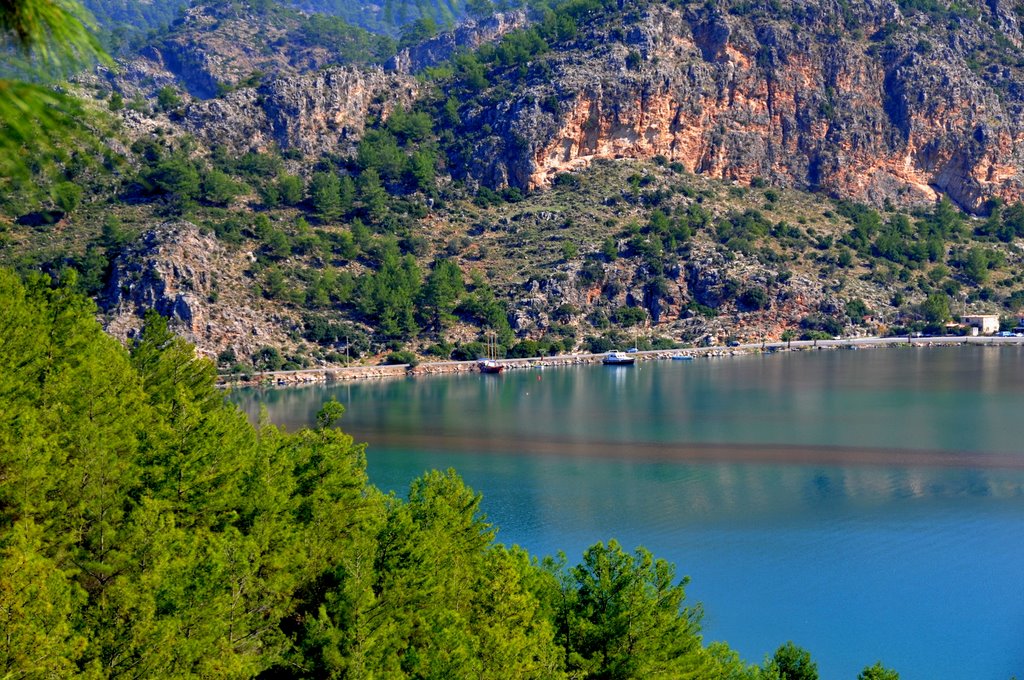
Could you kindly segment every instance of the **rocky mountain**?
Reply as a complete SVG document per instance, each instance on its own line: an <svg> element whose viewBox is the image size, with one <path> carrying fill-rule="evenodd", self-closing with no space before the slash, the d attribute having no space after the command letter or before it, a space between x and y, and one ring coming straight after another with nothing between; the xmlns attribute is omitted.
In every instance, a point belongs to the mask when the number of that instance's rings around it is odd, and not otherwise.
<svg viewBox="0 0 1024 680"><path fill-rule="evenodd" d="M598 158L665 158L699 174L749 184L753 178L875 204L920 205L944 195L971 212L983 212L987 200L1019 201L1024 184L1020 30L1017 13L1005 3L926 12L891 1L838 3L717 6L638 3L632 15L609 9L582 17L578 33L514 65L491 64L489 85L466 97L459 111L462 153L452 153L453 173L497 189L512 185L526 191L548 186L555 175L582 167ZM186 12L183 28L127 68L155 84L154 71L171 72L183 88L203 99L261 73L263 88L188 111L186 128L201 135L208 123L219 136L226 117L241 138L274 139L287 149L301 138L303 150L321 150L360 131L346 100L379 94L368 82L379 82L405 106L418 89L411 81L385 80L379 73L308 75L341 58L324 47L294 45L287 40L299 29L266 23L258 40L240 37L250 31L243 11L199 6ZM400 52L388 60L385 68L400 75L414 74L525 27L527 16L520 12L471 23Z"/></svg>
<svg viewBox="0 0 1024 680"><path fill-rule="evenodd" d="M92 14L107 43L113 47L128 47L123 43L144 35L149 31L158 30L171 24L187 6L191 4L191 0L84 0L81 4Z"/></svg>
<svg viewBox="0 0 1024 680"><path fill-rule="evenodd" d="M314 158L328 152L351 152L362 135L368 119L384 117L397 106L410 106L417 96L419 85L414 78L386 72L380 68L330 67L319 72L274 79L257 89L244 88L219 98L197 102L187 108L180 123L181 128L212 145L224 145L238 153L275 148L297 151Z"/></svg>
<svg viewBox="0 0 1024 680"><path fill-rule="evenodd" d="M280 149L298 151L308 158L317 158L325 152L351 152L361 137L368 119L385 119L396 106L411 108L419 97L422 87L414 74L443 62L458 52L473 49L496 40L526 24L525 12L496 15L484 21L470 21L452 32L443 34L414 47L402 49L382 66L330 66L318 69L304 68L302 73L278 74L255 88L239 88L221 97L198 101L188 107L180 127L211 144L225 144L240 153L250 149L264 149L275 143Z"/></svg>
<svg viewBox="0 0 1024 680"><path fill-rule="evenodd" d="M367 119L383 119L395 106L411 107L421 89L413 75L428 67L440 64L458 52L475 49L527 24L525 11L498 14L480 21L468 20L453 30L397 52L393 43L317 15L303 16L274 5L259 10L223 3L187 8L173 31L143 48L138 54L121 59L117 69L105 71L108 84L124 96L153 101L162 88L177 89L187 105L176 113L172 126L205 141L208 146L223 145L241 154L249 150L264 150L270 146L297 151L314 160L327 151L350 150L360 138Z"/></svg>
<svg viewBox="0 0 1024 680"><path fill-rule="evenodd" d="M122 125L109 146L124 162L70 163L42 245L40 220L23 214L2 235L0 258L57 273L72 266L99 300L110 332L126 338L138 329L144 309L156 308L205 353L250 362L277 352L290 366L337 361L340 351L377 357L404 348L428 357L472 356L485 331L499 331L504 350L520 353L593 349L626 343L698 343L932 328L965 311L1012 314L1024 308L1021 112L1024 54L1017 7L998 0L967 5L915 0L696 3L677 0L575 0L551 3L546 12L506 12L397 50L346 27L274 5L231 3L192 7L178 26L114 70L80 82ZM78 200L72 182L94 187Z"/></svg>
<svg viewBox="0 0 1024 680"><path fill-rule="evenodd" d="M441 25L456 24L465 17L465 3L460 0L386 0L382 2L363 2L359 0L297 0L281 4L306 14L319 14L339 17L354 26L378 33L397 36L405 25L418 20L427 19ZM125 38L144 36L147 32L161 29L173 23L183 11L195 3L191 0L85 0L81 3L91 12L104 32L116 38L118 43ZM266 7L269 3L265 2L234 3L224 2L225 5L237 4Z"/></svg>
<svg viewBox="0 0 1024 680"><path fill-rule="evenodd" d="M294 0L292 4L297 8L305 12L329 14L340 17L352 24L377 32L397 35L410 23L424 19L442 26L456 24L465 18L467 3L463 0L381 0L370 2L362 0Z"/></svg>

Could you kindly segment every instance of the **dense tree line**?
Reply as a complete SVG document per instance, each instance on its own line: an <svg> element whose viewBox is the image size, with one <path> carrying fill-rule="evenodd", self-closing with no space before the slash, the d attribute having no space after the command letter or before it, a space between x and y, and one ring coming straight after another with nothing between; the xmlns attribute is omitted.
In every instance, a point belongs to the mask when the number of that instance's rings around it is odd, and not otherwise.
<svg viewBox="0 0 1024 680"><path fill-rule="evenodd" d="M787 644L762 666L747 666L724 644L703 645L700 607L686 602L686 580L642 548L630 554L614 541L592 545L576 567L561 559L536 560L519 549L502 547L480 510L480 498L452 472L430 472L412 482L406 499L383 495L367 482L364 447L334 427L344 409L334 401L323 406L314 428L287 433L264 421L254 428L214 385L214 368L153 315L128 351L100 330L91 301L41 275L24 282L6 269L0 271L0 476L0 619L4 631L0 667L5 676L109 677L564 678L817 678L816 669L805 651Z"/></svg>

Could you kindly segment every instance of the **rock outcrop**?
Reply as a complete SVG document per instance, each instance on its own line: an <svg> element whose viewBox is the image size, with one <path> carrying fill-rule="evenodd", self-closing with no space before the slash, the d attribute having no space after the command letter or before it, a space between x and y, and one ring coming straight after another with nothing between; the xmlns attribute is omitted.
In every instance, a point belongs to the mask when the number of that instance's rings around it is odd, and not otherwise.
<svg viewBox="0 0 1024 680"><path fill-rule="evenodd" d="M276 80L261 92L265 110L276 140L283 149L298 149L308 154L333 150L338 144L357 141L362 135L368 118L372 116L384 118L397 106L409 107L420 89L415 79L408 76L386 73L380 68L339 67L296 78Z"/></svg>
<svg viewBox="0 0 1024 680"><path fill-rule="evenodd" d="M398 105L410 106L420 88L413 77L386 72L378 67L333 67L316 73L276 78L256 89L246 88L232 92L221 98L192 103L188 108L181 125L187 131L211 145L224 145L237 152L265 148L274 143L283 150L294 149L310 155L349 152L362 136L368 118L372 116L384 117Z"/></svg>
<svg viewBox="0 0 1024 680"><path fill-rule="evenodd" d="M104 326L109 333L122 339L134 337L142 326L145 311L152 309L169 319L170 328L211 357L230 347L240 356L250 356L263 345L288 346L287 332L293 325L292 321L259 306L246 292L253 286L242 274L248 264L246 253L229 251L211 235L204 235L192 222L178 221L161 224L144 235L139 241L116 258L107 287L99 301L104 315Z"/></svg>
<svg viewBox="0 0 1024 680"><path fill-rule="evenodd" d="M478 21L470 20L458 26L454 31L446 32L424 42L401 50L384 65L389 70L408 75L413 74L446 61L460 50L474 50L486 43L494 42L511 31L525 27L528 23L525 11L517 11L498 14Z"/></svg>
<svg viewBox="0 0 1024 680"><path fill-rule="evenodd" d="M1017 11L1005 0L920 11L891 0L817 1L782 0L764 8L751 4L651 4L643 11L582 20L579 34L527 63L491 73L492 88L463 99L450 169L459 178L497 188L513 186L528 190L547 186L558 173L575 171L597 159L662 157L695 173L745 184L755 178L877 204L912 205L946 195L966 209L980 213L991 197L1013 202L1024 196L1024 40ZM278 43L292 27L261 24L259 41L237 34L250 24L234 10L196 7L187 11L178 30L121 70L123 80L160 86L174 77L197 98L183 111L182 129L205 141L239 151L277 146L311 155L349 152L361 136L367 116L384 117L393 106L410 104L424 88L410 74L528 25L525 14L512 12L466 25L398 53L386 67L322 67L327 55ZM210 98L219 90L246 82L258 71L264 73L262 84Z"/></svg>
<svg viewBox="0 0 1024 680"><path fill-rule="evenodd" d="M148 70L161 70L174 75L177 84L196 99L207 99L217 96L226 88L233 88L250 79L262 77L281 77L313 71L336 61L338 57L322 46L306 45L298 42L293 34L301 18L284 13L262 12L243 6L213 3L197 5L186 9L169 34L144 48L135 61L149 62Z"/></svg>

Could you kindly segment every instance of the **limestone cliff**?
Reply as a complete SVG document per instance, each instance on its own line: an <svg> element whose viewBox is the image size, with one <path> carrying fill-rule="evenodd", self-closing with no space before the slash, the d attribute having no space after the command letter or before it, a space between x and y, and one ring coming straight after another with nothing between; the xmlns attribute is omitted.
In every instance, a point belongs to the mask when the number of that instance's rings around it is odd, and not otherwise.
<svg viewBox="0 0 1024 680"><path fill-rule="evenodd" d="M493 187L547 187L556 174L580 168L599 158L665 158L695 173L745 184L757 176L777 185L822 191L879 205L927 203L943 193L968 210L981 211L989 198L1018 201L1024 192L1024 58L1019 14L1007 0L917 10L895 0L875 0L708 4L634 1L582 22L577 36L556 44L524 65L491 70L490 88L462 99L458 145L447 162L455 176ZM200 6L187 11L180 27L124 66L120 80L151 87L176 81L198 98L183 111L183 129L201 139L239 151L276 145L312 156L327 151L345 153L360 138L367 116L378 117L428 91L409 74L528 25L524 13L511 13L468 24L396 54L383 70L375 66L323 67L331 56L318 47L291 45L295 16L256 17ZM218 88L238 85L255 72L263 73L263 83L211 98ZM244 34L259 19L258 40Z"/></svg>
<svg viewBox="0 0 1024 680"><path fill-rule="evenodd" d="M466 161L465 172L495 186L509 184L531 189L548 185L555 174L574 170L598 158L667 158L691 171L744 184L759 176L775 183L876 203L907 204L932 200L942 192L965 208L978 211L989 197L1018 201L1024 192L1024 136L1019 20L1007 3L995 2L960 16L951 10L938 19L924 13L905 13L895 1L874 2L775 3L775 9L727 13L707 4L674 9L655 3L634 23L613 29L603 23L535 63L514 93L488 107L472 102L463 109L467 135L477 133L476 153ZM986 44L1001 46L1000 51L978 52ZM500 87L507 91L509 82L499 74Z"/></svg>
<svg viewBox="0 0 1024 680"><path fill-rule="evenodd" d="M314 18L275 3L256 4L210 1L188 8L166 33L155 38L131 61L146 61L173 74L180 86L195 98L206 99L216 96L224 90L246 85L262 78L284 77L313 72L331 65L384 61L393 51L394 43L390 38L375 35L321 16Z"/></svg>

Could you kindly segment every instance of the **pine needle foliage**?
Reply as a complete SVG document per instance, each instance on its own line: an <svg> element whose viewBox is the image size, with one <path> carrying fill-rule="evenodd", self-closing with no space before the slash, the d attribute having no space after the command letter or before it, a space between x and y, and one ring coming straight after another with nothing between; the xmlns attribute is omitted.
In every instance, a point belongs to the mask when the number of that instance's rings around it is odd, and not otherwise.
<svg viewBox="0 0 1024 680"><path fill-rule="evenodd" d="M95 25L89 13L74 0L7 0L0 3L0 49L4 55L3 69L0 73L0 179L23 179L38 167L41 157L52 156L73 140L89 141L89 134L84 125L85 112L80 101L60 89L59 84L63 78L97 61L110 62L94 34Z"/></svg>

